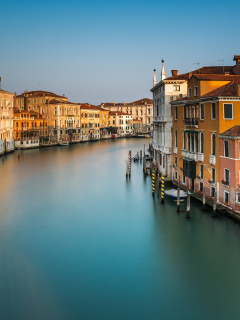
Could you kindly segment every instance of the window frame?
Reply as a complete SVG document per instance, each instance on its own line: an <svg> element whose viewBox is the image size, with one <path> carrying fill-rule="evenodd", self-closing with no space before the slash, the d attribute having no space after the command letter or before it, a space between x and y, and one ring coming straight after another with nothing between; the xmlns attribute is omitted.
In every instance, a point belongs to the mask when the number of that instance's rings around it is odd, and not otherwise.
<svg viewBox="0 0 240 320"><path fill-rule="evenodd" d="M224 140L224 156L225 158L229 158L229 140ZM227 142L228 148L228 156L226 156L226 149L225 148Z"/></svg>
<svg viewBox="0 0 240 320"><path fill-rule="evenodd" d="M192 87L188 88L188 97L192 97L192 88L190 88Z"/></svg>
<svg viewBox="0 0 240 320"><path fill-rule="evenodd" d="M194 97L197 97L198 95L198 86L194 86Z"/></svg>
<svg viewBox="0 0 240 320"><path fill-rule="evenodd" d="M233 112L233 103L223 103L223 116L224 120L233 120L234 119ZM225 110L224 109L225 105L231 105L232 107L232 118L225 118Z"/></svg>
<svg viewBox="0 0 240 320"><path fill-rule="evenodd" d="M211 105L211 118L212 120L216 120L216 102L212 102ZM213 117L213 105L215 105L215 117Z"/></svg>
<svg viewBox="0 0 240 320"><path fill-rule="evenodd" d="M200 120L204 120L205 118L205 108L204 103L201 103L200 106ZM202 115L202 107L203 109L203 118Z"/></svg>

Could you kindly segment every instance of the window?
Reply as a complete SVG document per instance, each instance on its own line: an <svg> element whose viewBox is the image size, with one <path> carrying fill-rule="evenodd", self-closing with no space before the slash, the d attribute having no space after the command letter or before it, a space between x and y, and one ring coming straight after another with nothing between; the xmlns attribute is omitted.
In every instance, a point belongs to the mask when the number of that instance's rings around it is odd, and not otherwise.
<svg viewBox="0 0 240 320"><path fill-rule="evenodd" d="M200 182L199 185L199 191L202 192L203 192L203 182Z"/></svg>
<svg viewBox="0 0 240 320"><path fill-rule="evenodd" d="M228 169L224 169L225 173L224 171L225 181L225 183L223 184L229 185L230 170Z"/></svg>
<svg viewBox="0 0 240 320"><path fill-rule="evenodd" d="M212 135L212 155L216 155L216 136L214 132Z"/></svg>
<svg viewBox="0 0 240 320"><path fill-rule="evenodd" d="M231 104L224 104L224 119L233 119L233 109L232 111L233 105Z"/></svg>
<svg viewBox="0 0 240 320"><path fill-rule="evenodd" d="M227 204L229 204L229 192L224 191L224 202Z"/></svg>
<svg viewBox="0 0 240 320"><path fill-rule="evenodd" d="M55 107L54 110L54 115L57 115L57 107Z"/></svg>
<svg viewBox="0 0 240 320"><path fill-rule="evenodd" d="M212 103L211 106L211 115L212 119L216 119L216 103Z"/></svg>
<svg viewBox="0 0 240 320"><path fill-rule="evenodd" d="M175 147L179 146L178 145L178 134L176 129L175 131Z"/></svg>
<svg viewBox="0 0 240 320"><path fill-rule="evenodd" d="M175 157L175 166L177 169L177 157Z"/></svg>
<svg viewBox="0 0 240 320"><path fill-rule="evenodd" d="M179 107L175 106L175 120L179 119L178 118L178 108Z"/></svg>
<svg viewBox="0 0 240 320"><path fill-rule="evenodd" d="M184 106L183 114L183 118L186 119L186 106Z"/></svg>
<svg viewBox="0 0 240 320"><path fill-rule="evenodd" d="M183 135L183 149L186 149L186 133L184 130Z"/></svg>
<svg viewBox="0 0 240 320"><path fill-rule="evenodd" d="M192 95L192 89L190 88L188 88L188 97L191 97Z"/></svg>
<svg viewBox="0 0 240 320"><path fill-rule="evenodd" d="M204 153L204 132L201 132L200 137L200 153Z"/></svg>
<svg viewBox="0 0 240 320"><path fill-rule="evenodd" d="M194 96L198 96L198 87L196 85L194 88Z"/></svg>
<svg viewBox="0 0 240 320"><path fill-rule="evenodd" d="M237 192L236 195L236 202L239 203L240 203L240 192Z"/></svg>
<svg viewBox="0 0 240 320"><path fill-rule="evenodd" d="M229 142L230 141L226 140L224 142L224 156L228 158L229 156Z"/></svg>
<svg viewBox="0 0 240 320"><path fill-rule="evenodd" d="M185 185L186 183L186 177L187 176L183 175L183 179L182 180Z"/></svg>
<svg viewBox="0 0 240 320"><path fill-rule="evenodd" d="M204 112L204 104L201 104L200 107L200 120L204 120L204 115L205 117Z"/></svg>
<svg viewBox="0 0 240 320"><path fill-rule="evenodd" d="M203 179L203 165L200 165L200 178Z"/></svg>
<svg viewBox="0 0 240 320"><path fill-rule="evenodd" d="M177 171L175 171L175 178L177 181L178 176Z"/></svg>
<svg viewBox="0 0 240 320"><path fill-rule="evenodd" d="M173 85L173 91L180 91L180 85Z"/></svg>
<svg viewBox="0 0 240 320"><path fill-rule="evenodd" d="M211 197L214 197L215 191L215 187L211 187L210 189L210 193Z"/></svg>
<svg viewBox="0 0 240 320"><path fill-rule="evenodd" d="M215 183L215 168L212 168L212 182Z"/></svg>

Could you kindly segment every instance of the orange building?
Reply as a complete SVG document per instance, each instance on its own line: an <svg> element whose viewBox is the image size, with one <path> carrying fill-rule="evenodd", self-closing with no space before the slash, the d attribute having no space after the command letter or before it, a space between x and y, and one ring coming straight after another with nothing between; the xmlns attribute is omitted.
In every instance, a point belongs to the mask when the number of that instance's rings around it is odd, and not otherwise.
<svg viewBox="0 0 240 320"><path fill-rule="evenodd" d="M38 147L48 140L48 122L43 113L40 117L39 113L32 111L28 111L20 110L14 107L14 139L16 148L29 148Z"/></svg>
<svg viewBox="0 0 240 320"><path fill-rule="evenodd" d="M238 85L240 80L240 76L234 73L240 73L240 56L235 56L236 66L230 67L208 67L205 70L206 74L195 74L188 80L188 95L180 100L172 101L173 114L172 139L173 155L172 153L173 180L176 184L180 180L181 185L186 186L188 182L190 188L196 192L202 192L204 186L207 197L212 197L217 190L218 201L221 181L220 177L219 142L218 134L235 125L240 123L240 115L239 111L240 105L240 89Z"/></svg>

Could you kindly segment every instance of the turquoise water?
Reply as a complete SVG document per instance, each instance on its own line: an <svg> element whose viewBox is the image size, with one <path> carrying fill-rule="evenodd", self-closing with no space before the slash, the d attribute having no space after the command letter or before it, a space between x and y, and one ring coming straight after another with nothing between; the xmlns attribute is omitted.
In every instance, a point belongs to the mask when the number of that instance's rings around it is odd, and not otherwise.
<svg viewBox="0 0 240 320"><path fill-rule="evenodd" d="M130 140L106 141L88 144L80 144L67 147L49 148L22 152L19 162L16 153L7 156L4 162L0 162L0 319L7 320L97 320L102 319L106 320L205 319L239 319L240 277L240 226L224 217L212 218L210 212L203 212L198 202L191 202L191 220L185 220L185 211L177 215L175 202L167 201L161 206L157 197L153 199L151 193L151 177L144 179L141 164L132 164L132 173L130 181L126 181L125 170L128 150L132 150L133 155L149 143L149 140Z"/></svg>

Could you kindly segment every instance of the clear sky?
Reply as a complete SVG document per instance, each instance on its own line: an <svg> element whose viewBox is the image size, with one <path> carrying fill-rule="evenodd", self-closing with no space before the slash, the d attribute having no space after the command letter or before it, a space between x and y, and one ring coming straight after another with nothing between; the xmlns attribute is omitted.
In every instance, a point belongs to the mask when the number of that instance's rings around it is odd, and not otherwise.
<svg viewBox="0 0 240 320"><path fill-rule="evenodd" d="M75 0L61 1L43 0L39 1L15 0L1 1L0 10L0 75L2 79L2 89L20 93L25 90L46 90L61 94L65 93L69 100L75 102L88 102L94 104L110 101L130 101L152 96L149 90L152 86L153 74L153 69L157 68L157 81L159 81L161 69L161 61L164 57L166 74L170 77L171 69L177 69L182 73L198 68L197 62L202 66L223 64L219 60L224 59L225 65L233 65L233 56L240 53L239 26L239 16L240 2L235 0L228 2L220 0L216 1L141 1L125 0L119 1L97 0L87 1Z"/></svg>

